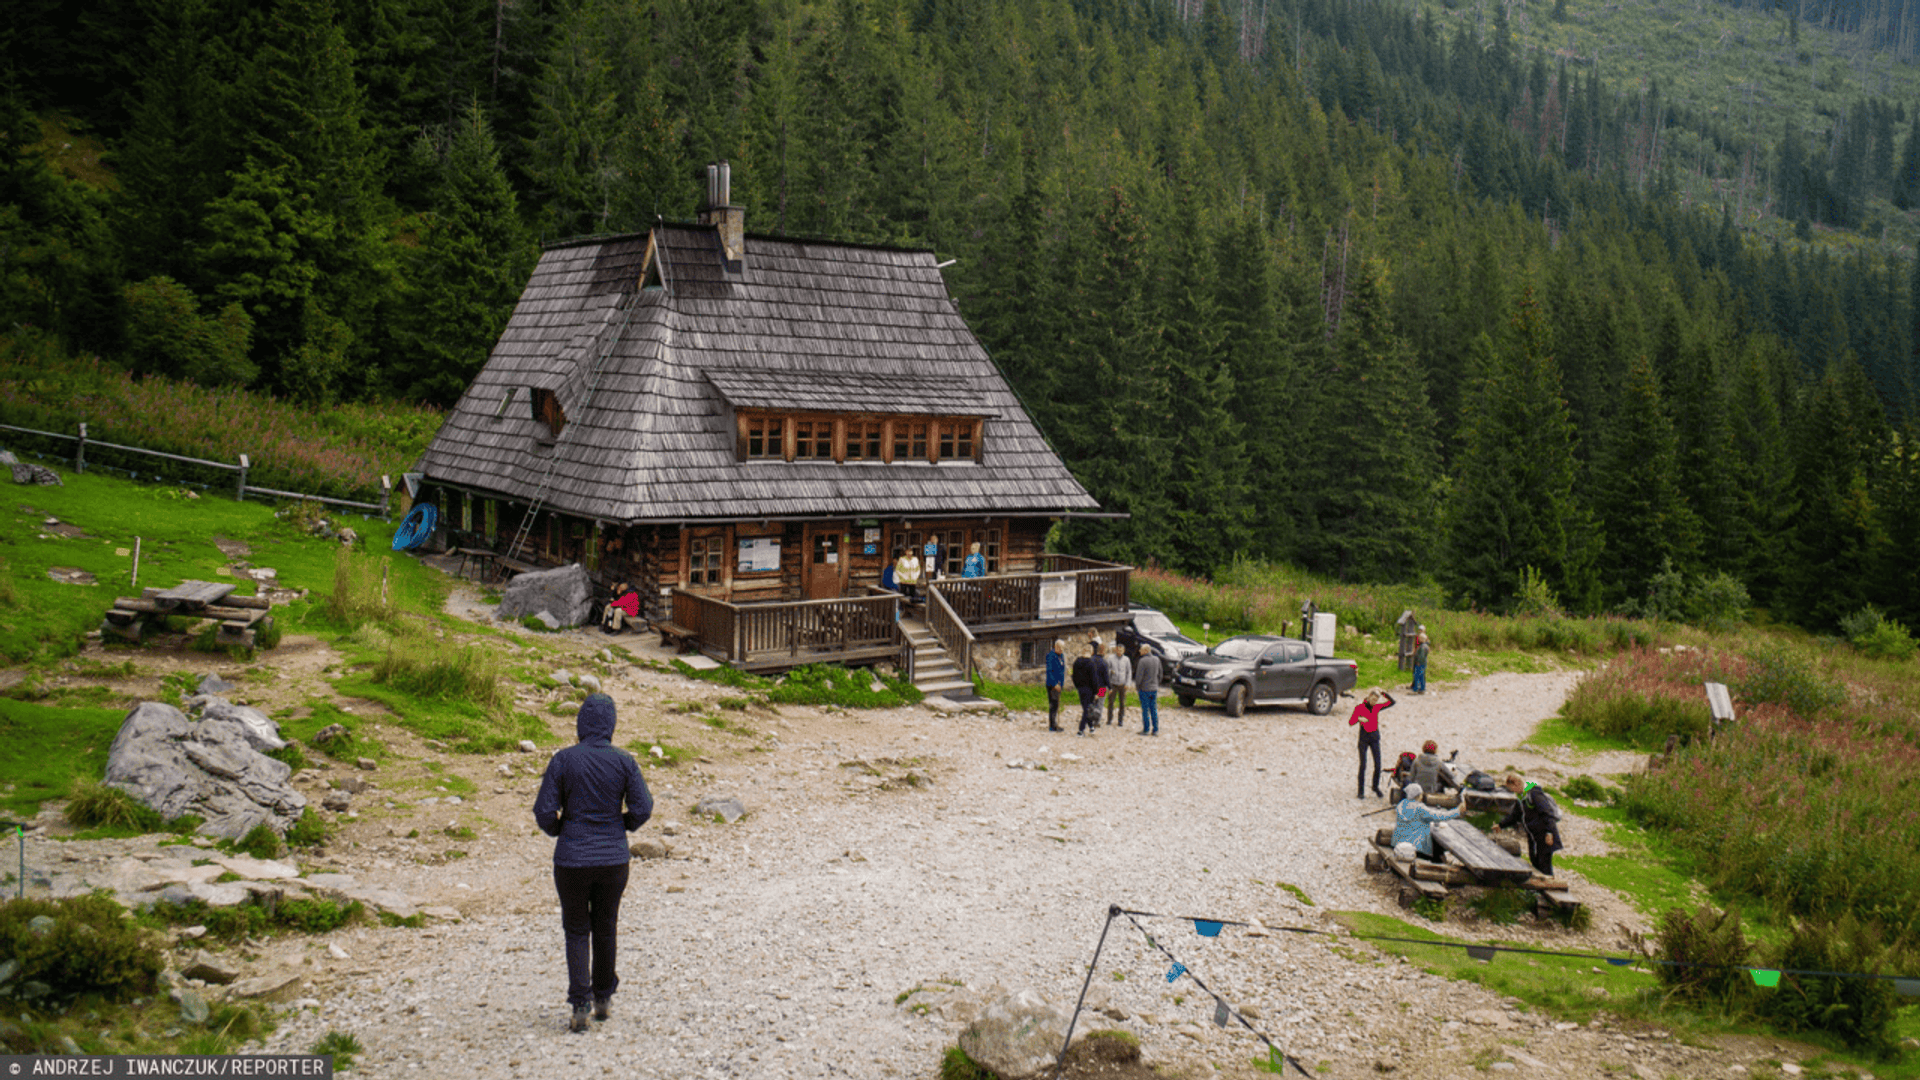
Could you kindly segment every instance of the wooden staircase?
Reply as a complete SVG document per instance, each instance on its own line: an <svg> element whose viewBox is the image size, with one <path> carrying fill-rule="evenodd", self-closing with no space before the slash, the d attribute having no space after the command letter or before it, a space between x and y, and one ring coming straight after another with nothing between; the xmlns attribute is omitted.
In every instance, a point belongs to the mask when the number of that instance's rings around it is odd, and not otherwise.
<svg viewBox="0 0 1920 1080"><path fill-rule="evenodd" d="M923 619L903 613L900 625L914 652L914 686L927 696L945 695L955 691L972 691L973 687L967 673L960 671L957 664L927 626Z"/></svg>

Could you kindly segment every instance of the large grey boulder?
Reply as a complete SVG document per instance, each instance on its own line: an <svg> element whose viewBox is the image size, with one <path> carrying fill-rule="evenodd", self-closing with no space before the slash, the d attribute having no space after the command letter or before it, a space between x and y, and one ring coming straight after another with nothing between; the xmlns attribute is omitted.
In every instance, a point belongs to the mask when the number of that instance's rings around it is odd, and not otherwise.
<svg viewBox="0 0 1920 1080"><path fill-rule="evenodd" d="M203 722L216 721L238 724L249 743L262 753L286 747L287 741L280 736L277 723L261 710L249 706L235 704L220 696L208 694L189 699L188 706Z"/></svg>
<svg viewBox="0 0 1920 1080"><path fill-rule="evenodd" d="M110 750L104 780L170 819L191 813L205 819L199 833L236 840L263 823L281 834L299 819L307 800L289 784L290 767L263 754L255 744L256 734L246 722L232 718L191 720L177 709L161 702L143 702L129 712Z"/></svg>
<svg viewBox="0 0 1920 1080"><path fill-rule="evenodd" d="M1022 989L1001 993L989 1001L979 1018L962 1030L957 1043L972 1060L1005 1080L1034 1076L1054 1065L1066 1036L1068 1017L1054 1002L1036 990Z"/></svg>
<svg viewBox="0 0 1920 1080"><path fill-rule="evenodd" d="M515 620L545 612L549 613L560 626L577 626L587 621L591 608L591 582L584 568L576 563L554 569L521 573L508 584L497 612L499 619Z"/></svg>

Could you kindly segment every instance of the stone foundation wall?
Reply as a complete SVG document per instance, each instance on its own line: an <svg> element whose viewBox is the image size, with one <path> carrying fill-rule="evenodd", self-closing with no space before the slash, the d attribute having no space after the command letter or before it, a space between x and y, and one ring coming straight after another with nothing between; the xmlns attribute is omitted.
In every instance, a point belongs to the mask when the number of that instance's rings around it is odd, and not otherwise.
<svg viewBox="0 0 1920 1080"><path fill-rule="evenodd" d="M1027 668L1020 667L1021 641L1017 639L1000 641L975 641L973 655L976 668L985 678L996 682L1041 684L1044 680L1044 651L1052 642L1049 636L1046 646L1034 646L1041 649L1038 666Z"/></svg>

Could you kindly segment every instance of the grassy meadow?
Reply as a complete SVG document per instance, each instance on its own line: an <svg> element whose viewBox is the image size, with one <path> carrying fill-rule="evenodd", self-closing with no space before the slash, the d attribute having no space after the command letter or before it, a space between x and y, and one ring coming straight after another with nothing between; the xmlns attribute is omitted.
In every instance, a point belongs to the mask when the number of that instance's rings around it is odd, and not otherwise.
<svg viewBox="0 0 1920 1080"><path fill-rule="evenodd" d="M64 434L77 434L77 425L85 421L94 440L237 464L241 453L250 456L249 484L319 496L378 502L379 478L387 475L397 487L402 473L413 467L443 419L438 410L383 404L341 404L318 410L244 391L203 388L158 377L139 379L92 356L65 356L50 339L25 331L0 336L0 423ZM97 467L151 479L161 475L176 483L232 490L235 473L89 446L88 461ZM3 432L0 444L19 453L36 453L71 462L74 442Z"/></svg>

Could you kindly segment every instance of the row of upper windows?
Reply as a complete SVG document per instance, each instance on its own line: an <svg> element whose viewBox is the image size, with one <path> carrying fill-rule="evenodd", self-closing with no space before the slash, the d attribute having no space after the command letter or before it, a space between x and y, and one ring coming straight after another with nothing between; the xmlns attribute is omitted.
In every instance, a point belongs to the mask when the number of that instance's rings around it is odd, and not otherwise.
<svg viewBox="0 0 1920 1080"><path fill-rule="evenodd" d="M737 456L740 461L880 462L979 462L983 449L983 423L975 418L877 418L804 414L742 413L738 417Z"/></svg>

